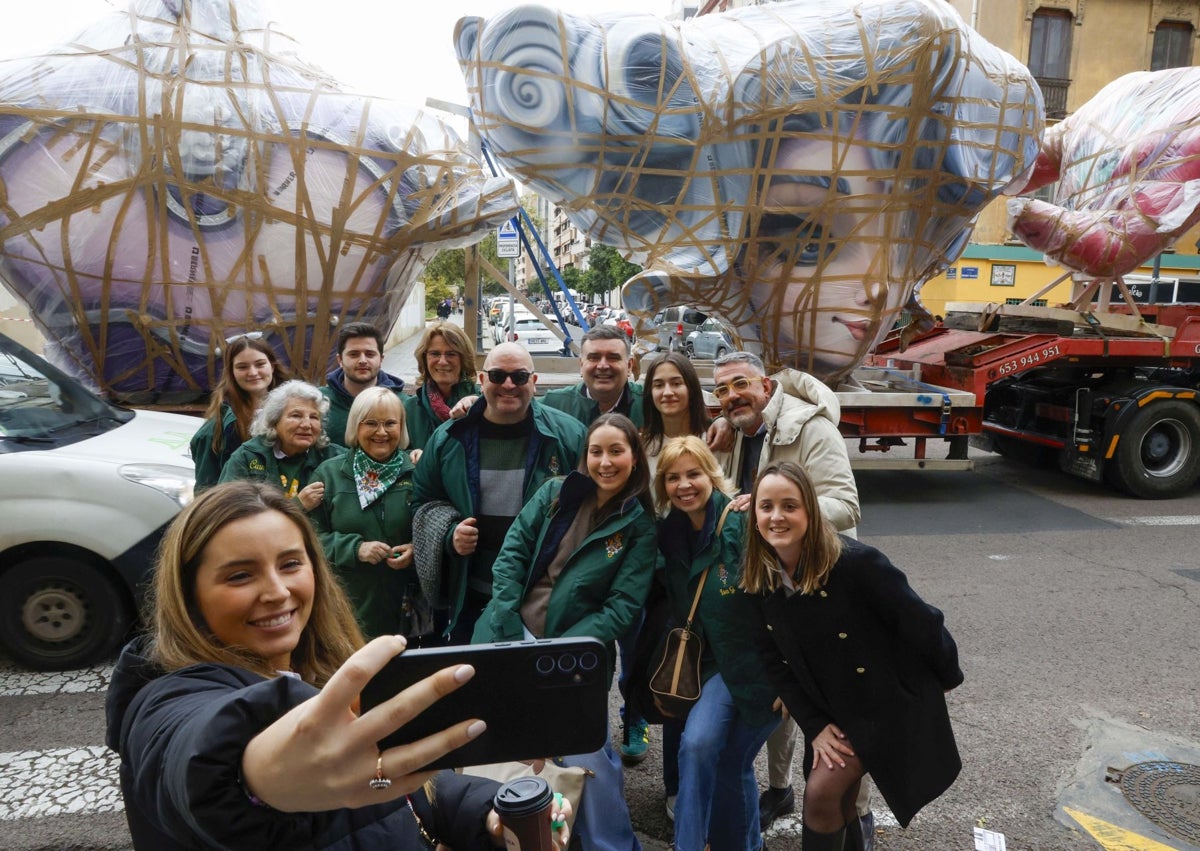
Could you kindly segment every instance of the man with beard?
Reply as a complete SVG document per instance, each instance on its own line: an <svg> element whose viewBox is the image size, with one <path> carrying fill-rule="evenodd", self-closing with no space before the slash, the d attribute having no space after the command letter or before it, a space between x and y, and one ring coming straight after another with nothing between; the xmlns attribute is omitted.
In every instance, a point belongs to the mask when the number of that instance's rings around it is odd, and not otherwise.
<svg viewBox="0 0 1200 851"><path fill-rule="evenodd" d="M356 396L365 389L376 386L388 387L403 401L404 380L382 370L384 336L372 323L354 322L341 327L338 336L337 368L327 375L326 384L320 391L331 401L324 432L334 444L346 446L346 427L350 408Z"/></svg>

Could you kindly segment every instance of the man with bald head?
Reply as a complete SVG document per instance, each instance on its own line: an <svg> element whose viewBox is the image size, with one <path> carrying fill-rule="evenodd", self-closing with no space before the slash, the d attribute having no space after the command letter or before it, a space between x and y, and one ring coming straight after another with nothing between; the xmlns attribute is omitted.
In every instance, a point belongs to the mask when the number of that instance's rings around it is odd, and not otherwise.
<svg viewBox="0 0 1200 851"><path fill-rule="evenodd" d="M441 537L442 591L448 606L445 633L451 643L469 643L476 620L491 597L492 566L511 523L524 504L547 479L575 470L587 431L574 417L543 405L534 398L537 378L529 352L516 342L499 344L488 354L478 378L483 393L464 417L443 423L431 437L413 475L416 536L420 538L436 510L445 519L434 527Z"/></svg>

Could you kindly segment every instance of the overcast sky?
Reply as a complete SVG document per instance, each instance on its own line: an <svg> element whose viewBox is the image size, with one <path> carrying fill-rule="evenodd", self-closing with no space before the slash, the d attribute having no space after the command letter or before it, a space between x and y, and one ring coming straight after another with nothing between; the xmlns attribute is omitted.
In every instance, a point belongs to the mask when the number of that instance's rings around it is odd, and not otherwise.
<svg viewBox="0 0 1200 851"><path fill-rule="evenodd" d="M279 28L299 42L299 54L355 90L421 107L428 96L460 104L466 101L465 86L451 45L456 20L467 15L488 16L520 4L514 0L292 0L262 0L261 5ZM122 0L45 0L28 4L8 1L0 31L0 57L5 58L37 52L69 40L90 22L129 5ZM666 16L672 0L558 0L544 5L579 13L634 10Z"/></svg>

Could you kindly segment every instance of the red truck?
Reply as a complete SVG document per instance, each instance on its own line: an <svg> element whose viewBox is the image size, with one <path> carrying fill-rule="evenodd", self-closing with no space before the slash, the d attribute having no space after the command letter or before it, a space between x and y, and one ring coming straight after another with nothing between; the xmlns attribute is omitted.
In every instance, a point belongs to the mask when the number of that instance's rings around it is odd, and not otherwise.
<svg viewBox="0 0 1200 851"><path fill-rule="evenodd" d="M1142 498L1172 498L1190 491L1200 476L1200 304L1116 305L1102 311L1016 306L950 305L945 323L900 350L899 339L886 339L855 377L870 393L839 387L842 434L859 440L860 453L879 459L859 466L889 466L886 454L901 440L914 442L914 459L895 460L890 466L967 466L968 444L1007 454L1034 452L1055 460L1061 469ZM927 440L948 440L951 449L945 461L925 458Z"/></svg>

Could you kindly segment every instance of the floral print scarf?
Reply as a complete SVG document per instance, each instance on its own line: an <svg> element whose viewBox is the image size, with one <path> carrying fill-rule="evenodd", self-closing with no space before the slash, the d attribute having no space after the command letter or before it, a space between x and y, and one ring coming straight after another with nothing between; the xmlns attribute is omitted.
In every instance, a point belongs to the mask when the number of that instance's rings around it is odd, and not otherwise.
<svg viewBox="0 0 1200 851"><path fill-rule="evenodd" d="M353 473L360 506L364 510L387 491L396 481L405 464L406 450L398 449L389 460L383 462L375 461L361 449L357 448L353 458Z"/></svg>

